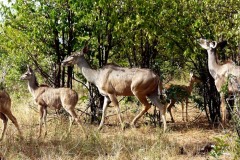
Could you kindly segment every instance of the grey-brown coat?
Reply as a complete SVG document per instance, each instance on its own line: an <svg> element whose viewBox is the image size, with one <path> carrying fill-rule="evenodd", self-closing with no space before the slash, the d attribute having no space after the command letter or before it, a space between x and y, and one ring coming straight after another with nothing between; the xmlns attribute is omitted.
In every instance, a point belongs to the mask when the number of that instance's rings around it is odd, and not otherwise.
<svg viewBox="0 0 240 160"><path fill-rule="evenodd" d="M134 118L131 124L134 127L136 122L151 106L147 99L147 97L159 108L161 113L164 127L164 130L166 130L166 122L165 118L166 108L166 103L162 104L160 100L158 95L158 91L162 92L163 87L159 77L155 74L150 69L130 68L121 67L113 65L108 65L98 70L92 69L84 58L84 54L88 51L87 50L86 46L80 53L74 54L66 58L62 63L64 65L72 65L77 64L80 68L83 74L87 81L96 85L99 91L104 97L103 112L101 121L98 129L100 130L103 126L106 113L106 108L110 102L117 108L118 115L122 128L125 128L121 116L120 111L119 104L117 100L117 96L136 96L140 102L144 105L144 109Z"/></svg>
<svg viewBox="0 0 240 160"><path fill-rule="evenodd" d="M214 79L216 87L221 97L221 101L222 123L225 124L226 122L226 111L225 94L226 93L222 92L223 86L227 84L228 82L227 88L228 92L232 93L236 92L239 93L240 91L240 66L238 66L234 63L229 63L229 62L222 65L218 64L216 60L216 47L220 44L215 41L211 41L206 39L199 39L198 42L202 48L206 49L208 54L208 68L211 75Z"/></svg>
<svg viewBox="0 0 240 160"><path fill-rule="evenodd" d="M42 125L44 122L45 130L45 136L47 132L46 128L46 124L47 108L58 110L62 107L71 115L70 122L69 131L67 132L70 132L72 124L75 120L76 120L81 127L84 133L85 135L85 133L78 117L77 116L76 112L74 110L76 105L78 101L78 93L73 90L69 88L55 88L49 87L45 85L39 85L37 81L36 77L33 71L29 66L28 69L20 78L22 80L27 80L28 82L28 88L33 97L35 102L38 104L40 113L40 119L39 138L41 135L42 129Z"/></svg>

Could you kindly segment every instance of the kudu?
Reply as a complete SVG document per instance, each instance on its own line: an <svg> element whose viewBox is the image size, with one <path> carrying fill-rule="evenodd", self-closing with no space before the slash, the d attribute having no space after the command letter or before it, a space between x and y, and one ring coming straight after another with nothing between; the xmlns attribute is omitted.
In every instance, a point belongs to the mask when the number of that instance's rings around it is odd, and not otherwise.
<svg viewBox="0 0 240 160"><path fill-rule="evenodd" d="M1 141L4 137L7 126L8 121L8 117L11 120L16 127L18 131L21 138L22 138L22 134L18 124L17 120L13 115L11 111L11 99L8 93L4 90L0 90L0 117L3 121L4 126L3 129L2 134L0 140Z"/></svg>
<svg viewBox="0 0 240 160"><path fill-rule="evenodd" d="M222 44L220 43L222 42L219 43L205 39L199 39L198 42L202 48L206 49L208 54L208 68L211 75L214 79L215 83L217 89L220 94L221 102L221 113L222 111L221 119L224 126L226 123L226 110L225 93L222 91L224 86L227 84L227 90L229 93L233 93L240 92L240 66L238 66L234 63L232 62L228 62L222 65L217 63L216 58L216 47Z"/></svg>
<svg viewBox="0 0 240 160"><path fill-rule="evenodd" d="M26 72L22 75L20 79L23 80L27 80L28 82L28 88L34 99L34 100L38 105L39 106L40 118L39 137L41 137L43 123L44 123L45 133L46 136L47 132L47 128L46 124L47 110L48 107L52 109L59 110L62 106L70 115L69 119L70 123L68 133L70 133L73 122L76 121L80 126L84 134L85 134L83 127L75 111L74 110L76 105L78 101L78 93L73 90L69 88L55 88L49 87L46 85L39 85L36 78L34 71L28 66L28 68Z"/></svg>
<svg viewBox="0 0 240 160"><path fill-rule="evenodd" d="M131 68L127 68L121 67L114 65L107 65L102 68L98 70L95 70L90 67L88 63L84 57L84 55L87 51L87 46L81 50L83 51L71 55L62 62L63 66L65 66L77 64L80 69L81 69L82 73L87 80L87 81L96 85L99 91L104 97L104 102L103 107L102 118L98 129L100 130L103 126L107 107L110 102L116 107L121 126L124 130L124 126L121 115L118 101L116 96L136 96L140 102L144 105L144 109L135 117L131 123L134 128L136 122L151 106L148 101L147 97L159 108L161 113L164 129L165 132L166 128L166 121L165 117L166 109L166 103L163 104L158 97L158 89L162 94L162 84L159 77L150 70L149 69Z"/></svg>
<svg viewBox="0 0 240 160"><path fill-rule="evenodd" d="M180 102L182 106L182 120L185 121L184 116L184 101L186 105L185 109L186 117L186 121L188 121L188 108L189 98L193 89L194 83L196 83L200 82L200 78L194 75L192 74L194 73L190 73L190 79L189 84L188 86L184 85L177 85L171 84L165 87L167 98L168 99L170 100L170 104L167 107L167 109L171 117L171 121L174 123L175 122L173 117L172 114L171 110L173 106L174 106L176 102Z"/></svg>

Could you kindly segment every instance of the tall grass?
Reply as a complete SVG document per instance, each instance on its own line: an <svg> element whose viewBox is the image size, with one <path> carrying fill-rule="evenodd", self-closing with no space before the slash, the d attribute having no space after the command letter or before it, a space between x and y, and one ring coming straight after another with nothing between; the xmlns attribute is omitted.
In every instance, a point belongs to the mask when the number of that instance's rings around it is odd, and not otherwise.
<svg viewBox="0 0 240 160"><path fill-rule="evenodd" d="M176 154L178 146L168 141L167 137L159 131L153 129L154 133L147 133L147 127L144 127L138 134L138 130L119 131L115 131L120 129L119 128L112 132L111 133L111 129L106 129L109 130L105 133L100 133L93 128L88 128L88 138L84 138L81 134L80 129L73 129L73 132L67 137L61 138L65 131L64 130L67 126L67 124L58 125L58 126L51 124L51 128L48 128L53 130L48 133L47 137L43 138L37 139L35 129L29 129L24 131L25 138L22 140L17 138L13 130L8 130L8 134L3 142L3 144L0 148L4 155L8 159L80 159L122 159L162 159L165 157L170 157ZM167 151L171 148L171 152ZM74 127L78 127L75 124Z"/></svg>
<svg viewBox="0 0 240 160"><path fill-rule="evenodd" d="M156 160L161 159L165 160L196 159L206 159L206 155L202 156L193 154L193 150L201 148L201 145L207 143L207 136L215 132L211 131L203 131L202 127L191 132L191 128L184 128L184 125L178 128L171 130L166 133L162 133L162 128L143 124L144 118L139 121L140 127L138 128L129 128L124 131L121 130L118 121L117 116L111 116L105 122L112 125L105 125L102 131L97 131L97 126L90 124L83 124L84 127L87 133L87 138L83 136L81 129L77 124L73 125L71 134L67 136L66 135L68 129L69 121L67 117L63 116L57 116L51 112L47 117L48 131L46 137L37 138L39 125L39 116L37 111L32 108L37 107L31 98L27 98L23 100L15 98L13 101L13 113L18 120L25 139L19 139L15 128L11 122L9 122L5 138L0 144L0 151L6 159L12 160L17 159L22 159L27 160L33 159L46 160L50 159L63 160L80 160L89 160L93 159L104 160ZM137 113L129 112L123 113L124 121L130 122ZM193 143L192 140L197 136L206 138L202 143ZM189 150L185 150L185 154L181 153L181 147L182 149L187 141ZM173 128L177 124L168 124L169 128Z"/></svg>

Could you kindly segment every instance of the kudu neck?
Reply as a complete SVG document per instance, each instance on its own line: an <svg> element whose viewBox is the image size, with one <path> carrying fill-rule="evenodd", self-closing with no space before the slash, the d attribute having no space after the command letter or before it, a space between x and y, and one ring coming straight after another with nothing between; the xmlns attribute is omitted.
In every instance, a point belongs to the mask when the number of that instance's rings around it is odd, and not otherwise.
<svg viewBox="0 0 240 160"><path fill-rule="evenodd" d="M189 84L187 88L188 88L188 92L191 93L193 88L193 86L195 82L193 79L190 79L190 80Z"/></svg>
<svg viewBox="0 0 240 160"><path fill-rule="evenodd" d="M216 61L215 49L214 51L213 49L211 50L206 51L208 52L208 67L211 75L214 77L213 72L213 70L215 74L217 71L217 69L219 66Z"/></svg>
<svg viewBox="0 0 240 160"><path fill-rule="evenodd" d="M92 69L84 57L82 56L83 57L79 57L77 64L78 66L81 70L83 75L87 80L87 81L96 85L96 81L98 77L98 73L100 73L96 70Z"/></svg>
<svg viewBox="0 0 240 160"><path fill-rule="evenodd" d="M32 78L28 80L28 88L31 94L35 97L35 92L39 87L39 85L35 76L33 77Z"/></svg>

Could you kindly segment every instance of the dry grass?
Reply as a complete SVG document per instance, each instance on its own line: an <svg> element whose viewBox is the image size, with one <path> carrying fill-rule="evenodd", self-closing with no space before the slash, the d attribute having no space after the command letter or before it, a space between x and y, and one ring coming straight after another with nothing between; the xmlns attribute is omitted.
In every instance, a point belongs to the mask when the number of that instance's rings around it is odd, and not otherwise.
<svg viewBox="0 0 240 160"><path fill-rule="evenodd" d="M66 134L69 123L69 119L62 116L57 117L53 114L48 115L48 135L44 138L37 139L38 127L38 113L28 106L36 106L32 103L32 99L27 98L24 102L20 102L20 100L13 100L13 112L18 120L24 135L24 139L22 140L18 138L16 129L10 121L5 138L0 144L0 153L7 159L25 159L23 160L32 159L46 160L49 159L65 160L93 159L104 160L108 159L121 160L138 159L151 160L159 159L170 160L185 160L189 159L200 160L211 159L208 153L205 153L200 150L208 144L214 143L213 137L224 135L223 130L218 128L213 129L208 124L203 114L194 123L186 123L181 121L181 112L175 109L176 124L168 123L169 131L163 135L161 128L143 124L146 118L142 118L139 122L140 126L139 128L131 129L129 128L124 131L121 131L118 121L117 116L107 117L106 124L101 132L97 132L97 125L84 124L85 129L87 130L88 138L83 137L81 133L81 129L76 125L73 126L71 134L67 137ZM133 110L129 110L124 113L124 121L130 122L136 114L131 111ZM132 104L132 107L136 108L136 105ZM195 116L196 111L195 110L193 115ZM233 133L231 130L227 132Z"/></svg>

